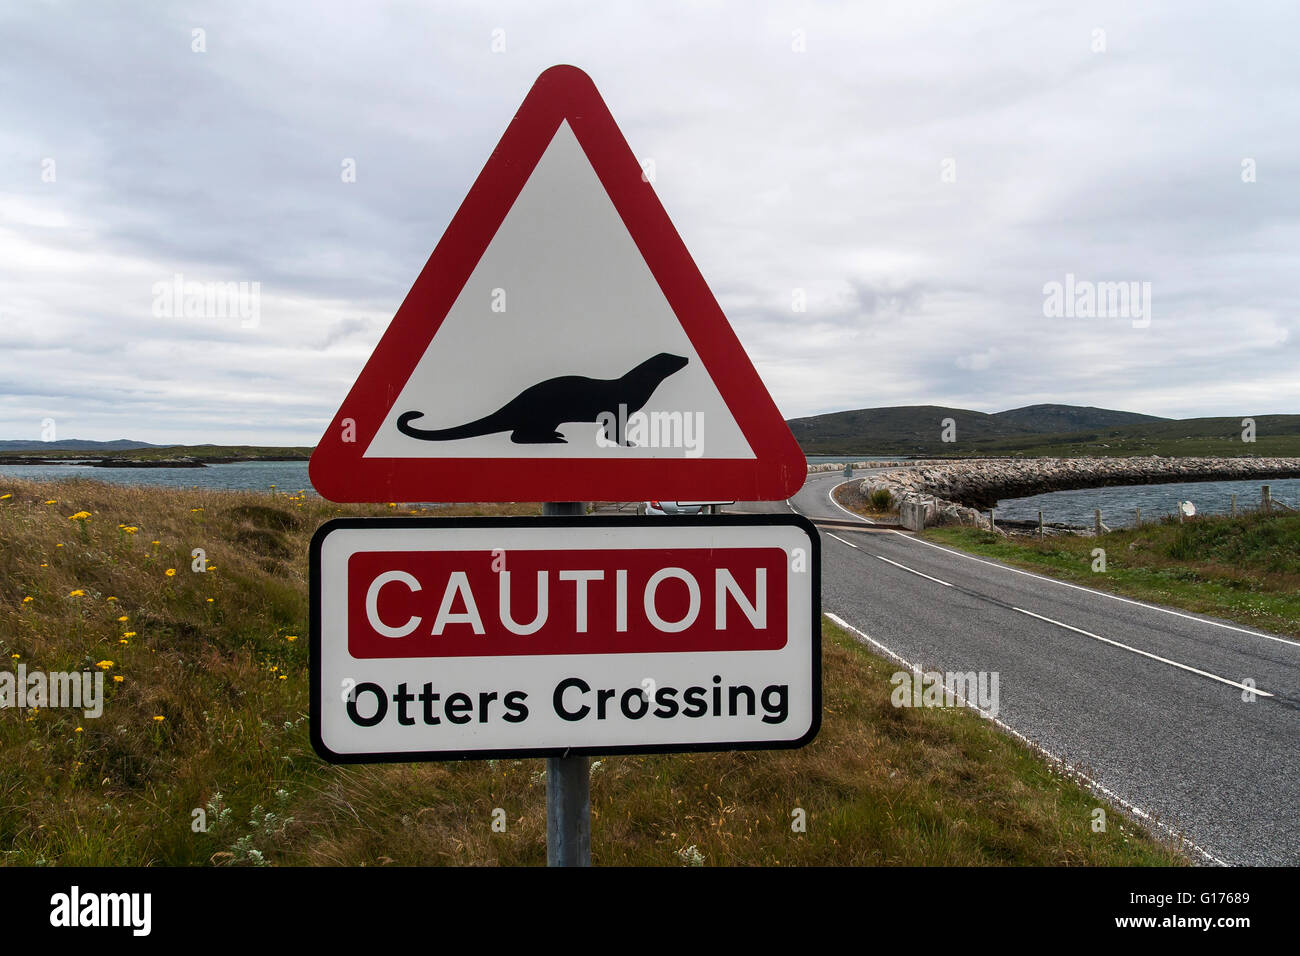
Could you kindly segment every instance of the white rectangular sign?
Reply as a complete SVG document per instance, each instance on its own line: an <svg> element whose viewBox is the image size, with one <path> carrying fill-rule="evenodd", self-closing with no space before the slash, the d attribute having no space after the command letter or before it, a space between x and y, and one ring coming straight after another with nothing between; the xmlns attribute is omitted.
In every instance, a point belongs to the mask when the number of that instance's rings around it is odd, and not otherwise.
<svg viewBox="0 0 1300 956"><path fill-rule="evenodd" d="M820 562L818 534L810 522L793 514L707 517L539 517L512 519L340 518L321 526L312 541L311 723L313 746L332 762L354 762L799 747L813 739L820 725Z"/></svg>

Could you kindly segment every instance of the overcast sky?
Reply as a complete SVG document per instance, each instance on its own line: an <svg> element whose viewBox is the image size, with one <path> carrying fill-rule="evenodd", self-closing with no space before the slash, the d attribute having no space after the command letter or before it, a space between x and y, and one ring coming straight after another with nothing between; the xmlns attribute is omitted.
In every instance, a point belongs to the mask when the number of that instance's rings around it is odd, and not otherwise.
<svg viewBox="0 0 1300 956"><path fill-rule="evenodd" d="M1300 14L1295 3L1158 3L571 3L145 2L8 0L0 19L0 438L40 438L42 419L54 419L58 438L311 445L319 438L536 76L550 64L573 63L591 75L636 155L654 160L655 189L781 410L788 418L868 405L937 404L992 411L1042 402L1088 404L1176 417L1300 412L1300 158ZM1150 283L1149 322L1122 317L1045 315L1045 284L1074 281ZM155 315L156 283L260 282L256 328L235 317ZM340 172L355 159L355 183Z"/></svg>

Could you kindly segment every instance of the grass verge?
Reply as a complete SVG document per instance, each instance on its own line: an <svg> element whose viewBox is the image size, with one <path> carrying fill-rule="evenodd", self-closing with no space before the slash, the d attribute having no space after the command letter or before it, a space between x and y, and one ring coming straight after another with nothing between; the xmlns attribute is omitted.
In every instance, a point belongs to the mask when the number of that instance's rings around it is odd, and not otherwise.
<svg viewBox="0 0 1300 956"><path fill-rule="evenodd" d="M1200 517L1184 523L1165 521L1090 537L1063 535L1040 540L1027 536L1003 536L971 528L944 527L926 530L924 538L1050 576L1130 597L1223 618L1246 625L1300 638L1300 515L1251 513L1236 517ZM1104 571L1093 551L1104 549Z"/></svg>
<svg viewBox="0 0 1300 956"><path fill-rule="evenodd" d="M310 749L307 722L307 542L316 525L335 514L406 514L406 507L338 506L301 495L125 488L84 481L49 483L6 481L0 487L0 644L11 668L104 671L107 702L99 719L62 709L0 708L0 861L11 864L329 865L542 864L546 856L543 760L335 767L325 764ZM804 750L612 757L591 763L593 862L640 865L878 864L1180 865L1186 858L1113 810L1105 833L1091 831L1098 798L968 709L895 709L889 702L894 667L827 621L824 631L824 719L820 737ZM441 508L436 513L537 513L536 505ZM805 811L807 832L796 831L797 810ZM201 547L208 570L193 570Z"/></svg>

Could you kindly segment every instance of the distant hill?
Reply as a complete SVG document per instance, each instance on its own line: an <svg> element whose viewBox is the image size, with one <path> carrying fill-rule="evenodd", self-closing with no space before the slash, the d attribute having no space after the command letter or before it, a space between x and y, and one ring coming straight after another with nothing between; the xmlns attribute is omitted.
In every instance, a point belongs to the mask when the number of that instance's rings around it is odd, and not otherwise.
<svg viewBox="0 0 1300 956"><path fill-rule="evenodd" d="M152 443L122 439L107 441L68 439L47 442L38 440L0 440L0 451L44 452L57 451L114 451L158 447Z"/></svg>
<svg viewBox="0 0 1300 956"><path fill-rule="evenodd" d="M192 458L211 463L260 460L275 461L306 461L310 456L313 448L300 446L287 447L271 446L224 446L211 444L189 445L159 445L122 439L106 442L83 440L70 440L55 442L0 441L0 464L17 461L119 458L140 461L153 461Z"/></svg>
<svg viewBox="0 0 1300 956"><path fill-rule="evenodd" d="M791 420L788 424L806 454L853 452L885 454L957 452L952 443L941 441L944 419L954 420L958 444L1112 427L1165 420L1135 413L1088 407L1043 404L1025 407L992 414L942 406L903 406L850 410Z"/></svg>
<svg viewBox="0 0 1300 956"><path fill-rule="evenodd" d="M1143 414L1092 407L1054 404L1040 404L994 413L992 417L1020 427L1029 432L1037 434L1067 433L1100 428L1110 428L1142 423L1169 421L1173 420Z"/></svg>
<svg viewBox="0 0 1300 956"><path fill-rule="evenodd" d="M940 441L944 418L954 418L958 435L970 440L1028 435L1024 427L1001 421L990 414L941 406L924 405L858 409L791 420L788 424L795 438L807 454L834 453L841 451L887 454L922 452Z"/></svg>
<svg viewBox="0 0 1300 956"><path fill-rule="evenodd" d="M952 457L1021 455L1025 456L1138 455L1300 455L1300 415L1255 415L1256 442L1242 442L1242 416L1178 420L1102 408L1044 404L990 414L940 406L905 406L852 410L790 420L789 427L807 455L914 455ZM942 442L943 420L952 417L956 426L956 441Z"/></svg>

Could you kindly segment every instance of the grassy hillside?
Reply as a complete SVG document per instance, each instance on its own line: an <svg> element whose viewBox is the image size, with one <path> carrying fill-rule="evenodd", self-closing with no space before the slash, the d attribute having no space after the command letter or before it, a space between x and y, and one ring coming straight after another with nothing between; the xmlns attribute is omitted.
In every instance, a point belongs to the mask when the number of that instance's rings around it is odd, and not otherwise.
<svg viewBox="0 0 1300 956"><path fill-rule="evenodd" d="M299 496L114 487L86 481L40 484L0 478L0 650L11 664L50 670L97 668L109 676L104 714L96 720L68 710L0 710L0 852L9 864L541 864L545 857L543 760L335 767L318 760L307 741L307 544L314 527L335 514L395 514L405 509L378 506L341 507ZM598 864L1181 864L1187 861L1115 812L1105 833L1092 833L1091 814L1100 801L974 713L963 709L897 709L888 704L894 667L828 624L825 632L823 729L817 741L800 751L606 758L592 764L593 858ZM458 513L528 513L537 506L459 507ZM190 569L194 548L206 550L207 572ZM807 812L807 833L790 829L796 807ZM492 831L493 809L506 811L507 832ZM206 831L195 831L196 810L204 812Z"/></svg>
<svg viewBox="0 0 1300 956"><path fill-rule="evenodd" d="M1234 620L1244 625L1300 637L1300 514L1252 514L1236 517L1199 517L1181 524L1171 521L1114 531L1099 537L1006 537L970 528L934 528L924 532L928 539L1101 590ZM1094 572L1092 550L1098 546L1106 550L1106 572Z"/></svg>
<svg viewBox="0 0 1300 956"><path fill-rule="evenodd" d="M1169 421L1159 417L1124 411L1104 409L1090 406L1076 406L1056 404L1040 404L996 413L992 416L1005 423L1017 425L1027 432L1041 434L1070 433L1088 429L1110 428L1145 423Z"/></svg>
<svg viewBox="0 0 1300 956"><path fill-rule="evenodd" d="M1253 443L1242 442L1242 416L1179 420L1155 419L1130 413L1062 406L1035 406L991 415L937 406L908 406L895 408L857 410L790 421L790 427L806 454L918 455L942 457L1021 456L1030 457L1131 456L1300 456L1300 415L1255 415L1256 439ZM948 416L956 420L956 441L948 443L941 441L941 421ZM1125 417L1149 420L1125 422Z"/></svg>
<svg viewBox="0 0 1300 956"><path fill-rule="evenodd" d="M1256 439L1252 444L1242 441L1242 417L1229 417L1171 420L1061 435L1044 436L993 443L984 448L990 454L1020 454L1031 457L1124 456L1158 455L1169 457L1218 456L1233 457L1243 455L1291 457L1300 455L1300 415L1255 415Z"/></svg>
<svg viewBox="0 0 1300 956"><path fill-rule="evenodd" d="M935 446L952 450L952 446L941 443L942 421L947 418L954 418L958 435L971 440L1020 436L1026 433L1021 425L1002 421L989 414L961 409L926 405L853 410L791 420L787 424L806 454L834 454L844 451L885 454L906 454L922 452Z"/></svg>

